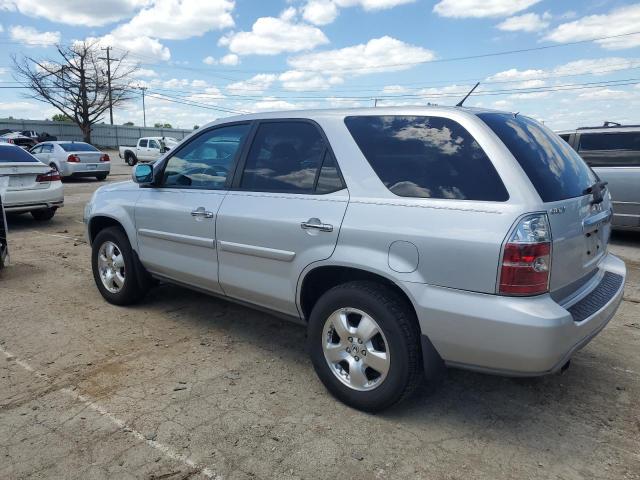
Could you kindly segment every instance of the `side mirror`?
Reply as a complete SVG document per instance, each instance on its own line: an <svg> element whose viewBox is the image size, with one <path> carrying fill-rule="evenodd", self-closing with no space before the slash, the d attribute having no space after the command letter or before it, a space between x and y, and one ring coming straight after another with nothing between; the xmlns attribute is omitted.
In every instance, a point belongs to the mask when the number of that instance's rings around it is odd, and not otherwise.
<svg viewBox="0 0 640 480"><path fill-rule="evenodd" d="M153 181L153 169L151 165L147 164L137 164L134 168L132 174L132 178L134 182L143 185L150 185Z"/></svg>

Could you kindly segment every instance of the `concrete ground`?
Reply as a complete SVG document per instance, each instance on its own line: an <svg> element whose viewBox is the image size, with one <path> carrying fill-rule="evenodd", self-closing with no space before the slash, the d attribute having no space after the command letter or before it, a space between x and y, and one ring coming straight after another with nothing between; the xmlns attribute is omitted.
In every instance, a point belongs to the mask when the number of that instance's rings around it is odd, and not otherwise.
<svg viewBox="0 0 640 480"><path fill-rule="evenodd" d="M50 223L37 223L28 215L9 218L12 265L0 274L0 478L155 479L215 478L236 479L302 478L371 479L640 479L640 234L615 234L610 248L625 259L630 273L624 301L612 322L590 345L576 354L566 373L537 379L518 380L452 370L436 391L424 387L414 398L382 414L368 415L348 408L329 396L315 375L304 348L304 329L262 313L173 286L163 285L152 292L143 304L130 308L118 308L103 301L93 283L88 246L83 239L82 210L99 181L78 180L65 183L66 204ZM127 179L130 171L115 154L110 182Z"/></svg>

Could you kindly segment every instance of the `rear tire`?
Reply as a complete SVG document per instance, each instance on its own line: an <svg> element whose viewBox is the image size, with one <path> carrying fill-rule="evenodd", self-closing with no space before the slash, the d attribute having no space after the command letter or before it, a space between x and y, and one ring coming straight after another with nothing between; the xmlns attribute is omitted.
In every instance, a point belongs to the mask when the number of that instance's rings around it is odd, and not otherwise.
<svg viewBox="0 0 640 480"><path fill-rule="evenodd" d="M107 178L108 174L105 173L103 174L96 175L96 179L99 181L103 181Z"/></svg>
<svg viewBox="0 0 640 480"><path fill-rule="evenodd" d="M95 283L102 296L110 303L117 305L129 305L139 302L146 294L149 287L147 282L139 282L144 277L138 269L143 268L137 263L128 239L123 230L118 227L109 227L99 232L93 242L92 247L92 269Z"/></svg>
<svg viewBox="0 0 640 480"><path fill-rule="evenodd" d="M30 212L33 218L37 221L46 221L51 220L54 216L56 212L57 208L49 208L45 209L34 210Z"/></svg>
<svg viewBox="0 0 640 480"><path fill-rule="evenodd" d="M131 153L127 153L126 155L125 153L125 160L128 165L132 167L136 165L137 161L136 157L132 154Z"/></svg>
<svg viewBox="0 0 640 480"><path fill-rule="evenodd" d="M370 412L383 410L411 395L422 380L423 367L420 343L420 333L414 311L406 301L391 289L375 282L365 281L355 281L333 287L318 300L311 313L308 328L308 338L310 354L316 373L327 389L337 398L353 408ZM337 322L347 328L334 327ZM377 332L372 336L368 332Z"/></svg>

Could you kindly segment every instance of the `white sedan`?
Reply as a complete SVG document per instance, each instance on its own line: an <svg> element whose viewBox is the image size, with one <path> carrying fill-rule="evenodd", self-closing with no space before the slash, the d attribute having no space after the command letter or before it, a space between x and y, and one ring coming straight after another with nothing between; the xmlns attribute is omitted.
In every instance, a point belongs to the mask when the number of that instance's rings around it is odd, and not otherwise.
<svg viewBox="0 0 640 480"><path fill-rule="evenodd" d="M34 146L30 151L38 160L54 169L58 171L61 177L65 178L70 177L94 177L100 180L105 180L110 172L110 159L108 154L100 151L93 146L85 142L63 141L47 141Z"/></svg>
<svg viewBox="0 0 640 480"><path fill-rule="evenodd" d="M7 213L16 212L29 212L37 220L49 220L54 216L57 209L63 206L64 202L63 186L59 174L49 166L42 163L26 151L15 145L0 143L0 177L8 175L8 183L5 196L3 200L4 208Z"/></svg>

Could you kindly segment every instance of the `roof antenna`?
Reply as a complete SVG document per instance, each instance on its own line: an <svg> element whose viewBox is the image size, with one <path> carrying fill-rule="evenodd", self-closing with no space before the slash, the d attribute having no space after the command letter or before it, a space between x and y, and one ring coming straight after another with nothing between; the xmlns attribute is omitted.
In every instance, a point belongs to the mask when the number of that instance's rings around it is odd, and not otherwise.
<svg viewBox="0 0 640 480"><path fill-rule="evenodd" d="M470 90L462 100L456 104L456 107L462 107L467 98L473 93L478 86L479 86L480 82L477 82L474 87Z"/></svg>
<svg viewBox="0 0 640 480"><path fill-rule="evenodd" d="M605 121L603 126L606 127L618 127L622 126L620 123L611 121Z"/></svg>

